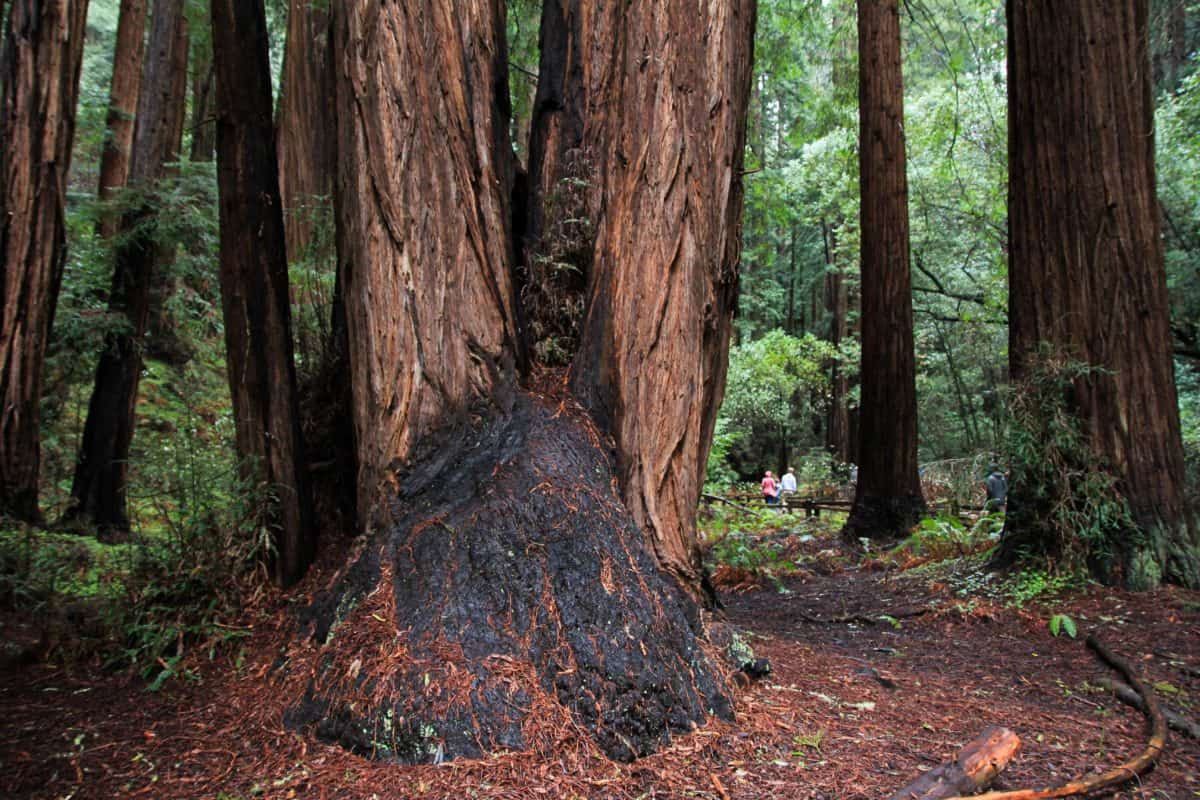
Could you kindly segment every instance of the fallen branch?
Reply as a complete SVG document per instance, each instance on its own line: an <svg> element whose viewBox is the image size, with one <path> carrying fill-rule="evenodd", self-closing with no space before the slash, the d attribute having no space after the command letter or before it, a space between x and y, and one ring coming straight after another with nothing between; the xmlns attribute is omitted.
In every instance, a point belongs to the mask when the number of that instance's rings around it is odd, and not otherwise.
<svg viewBox="0 0 1200 800"><path fill-rule="evenodd" d="M1104 773L1085 779L1077 779L1054 788L990 792L970 798L964 797L947 798L946 800L1044 800L1095 794L1127 782L1143 773L1155 763L1165 749L1166 725L1156 697L1146 687L1126 662L1118 658L1094 637L1088 636L1087 644L1100 658L1123 675L1129 683L1143 698L1146 705L1145 713L1151 724L1151 733L1146 747L1140 754L1117 767Z"/></svg>
<svg viewBox="0 0 1200 800"><path fill-rule="evenodd" d="M1145 705L1141 697L1132 687L1119 681L1104 679L1098 684L1111 693L1120 701L1136 709L1145 713ZM1162 707L1162 713L1168 727L1195 739L1200 739L1200 724L1191 721L1172 709Z"/></svg>
<svg viewBox="0 0 1200 800"><path fill-rule="evenodd" d="M890 800L939 800L966 792L973 792L986 788L1017 754L1022 746L1019 737L1010 730L1000 727L991 727L986 729L974 740L960 751L954 759L926 773L891 796Z"/></svg>
<svg viewBox="0 0 1200 800"><path fill-rule="evenodd" d="M914 618L929 613L930 609L925 608L897 611L891 613L865 614L856 614L827 618L816 617L802 612L795 612L794 616L799 620L813 624L825 625L850 624L876 625L885 623L892 624L894 620Z"/></svg>

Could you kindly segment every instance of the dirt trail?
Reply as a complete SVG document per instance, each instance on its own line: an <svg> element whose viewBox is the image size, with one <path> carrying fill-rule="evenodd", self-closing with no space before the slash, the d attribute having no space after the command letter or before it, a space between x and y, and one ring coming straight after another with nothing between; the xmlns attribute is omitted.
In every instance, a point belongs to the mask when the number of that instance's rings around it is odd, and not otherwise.
<svg viewBox="0 0 1200 800"><path fill-rule="evenodd" d="M197 683L180 682L153 696L127 678L39 663L0 673L0 796L16 798L392 798L528 797L866 800L880 798L949 756L989 724L1007 725L1024 739L1024 750L996 785L1011 788L1052 783L1118 764L1145 745L1143 717L1091 687L1112 674L1083 647L1082 635L1094 632L1159 688L1162 701L1196 719L1200 710L1200 594L1168 588L1141 596L1096 589L1044 609L1013 610L979 597L958 597L946 583L919 581L898 573L843 570L833 561L804 577L725 597L727 618L744 628L757 654L770 659L774 672L741 694L734 723L715 722L676 740L667 750L625 766L602 757L586 732L566 725L552 748L542 753L496 753L487 759L436 766L401 767L371 762L284 730L279 721L285 699L273 696L271 668L286 631L277 623L259 622L244 652L195 661ZM1171 734L1163 761L1141 782L1115 797L1169 800L1200 798L1200 743ZM1046 624L1050 612L1070 614L1080 627L1080 640L1051 637ZM23 621L7 618L9 632Z"/></svg>

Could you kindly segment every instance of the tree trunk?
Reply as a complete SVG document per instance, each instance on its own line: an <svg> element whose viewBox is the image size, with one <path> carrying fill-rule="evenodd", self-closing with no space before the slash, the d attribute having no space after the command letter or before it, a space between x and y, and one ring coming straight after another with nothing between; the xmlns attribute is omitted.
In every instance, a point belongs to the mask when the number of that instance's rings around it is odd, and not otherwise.
<svg viewBox="0 0 1200 800"><path fill-rule="evenodd" d="M278 144L280 164L280 190L284 207L288 254L292 261L301 260L307 252L314 228L323 213L330 212L336 163L336 127L332 104L334 95L330 13L327 6L321 7L308 0L290 0L278 126Z"/></svg>
<svg viewBox="0 0 1200 800"><path fill-rule="evenodd" d="M116 190L125 186L131 160L144 50L145 28L148 4L146 0L121 0L113 62L109 107L106 119L106 136L101 157L98 196L101 201L109 200ZM104 210L98 227L101 238L110 239L117 230L118 222L111 210Z"/></svg>
<svg viewBox="0 0 1200 800"><path fill-rule="evenodd" d="M146 197L138 207L127 212L121 222L122 241L117 246L109 302L109 315L124 317L121 327L107 335L98 365L72 486L68 517L90 520L102 535L119 535L129 530L126 495L129 454L135 427L138 386L143 366L142 355L156 287L163 263L173 256L173 246L154 241L152 229L155 212L151 201ZM138 109L139 120L129 180L131 187L147 193L167 174L167 165L178 159L184 112L188 32L183 0L155 0L149 46Z"/></svg>
<svg viewBox="0 0 1200 800"><path fill-rule="evenodd" d="M311 498L299 420L297 387L293 355L284 226L280 201L265 13L262 0L213 0L211 7L216 90L218 184L220 200L221 254L220 276L228 371L236 428L237 448L243 474L264 493L266 523L275 539L271 570L277 583L287 587L301 578L316 553L316 533L312 523Z"/></svg>
<svg viewBox="0 0 1200 800"><path fill-rule="evenodd" d="M0 303L0 514L27 521L40 522L38 498L40 451L39 412L44 356L53 318L66 255L65 230L65 193L75 127L75 114L87 11L87 0L14 0L9 13L0 60L0 171L4 190L0 202Z"/></svg>
<svg viewBox="0 0 1200 800"><path fill-rule="evenodd" d="M917 412L910 267L900 34L898 0L860 0L858 5L862 263L861 296L862 356L859 416L858 489L843 535L885 540L904 537L925 511L918 473L917 456Z"/></svg>
<svg viewBox="0 0 1200 800"><path fill-rule="evenodd" d="M827 449L838 462L845 463L850 461L849 414L848 406L850 383L846 367L838 357L831 363L831 392L826 439ZM830 319L829 342L840 349L848 334L849 295L846 277L836 261L836 246L826 247L825 303ZM834 242L834 232L831 227L827 234L828 241Z"/></svg>
<svg viewBox="0 0 1200 800"><path fill-rule="evenodd" d="M564 390L563 372L534 371L540 393L516 387L523 346L518 325L505 48L502 4L489 0L387 4L353 0L333 7L339 132L338 233L360 456L359 515L368 535L354 562L310 612L312 639L294 653L290 691L303 698L285 720L371 757L426 762L504 749L547 746L563 723L585 726L610 756L627 759L647 752L713 713L728 713L727 687L692 595L659 573L640 518L627 509L616 476L610 442ZM597 163L638 151L651 179L626 167L588 171L579 200L624 206L589 250L623 240L622 225L639 249L607 259L589 291L595 330L604 333L603 308L623 309L610 326L623 326L653 273L673 268L676 298L665 292L660 352L674 354L678 373L645 359L643 377L663 399L687 395L683 418L654 421L677 434L651 448L617 435L617 450L698 475L721 387L707 386L695 347L723 365L731 305L752 12L713 11L711 20L646 1L618 13L580 2L547 14L542 43L570 39L569 20L608 20L609 27L591 26L581 70L602 78L603 96L588 104L583 150L593 145ZM650 238L640 242L634 210L661 230L682 220L677 258L650 260ZM633 44L670 57L643 73ZM706 326L703 288L722 279L729 294L710 299ZM710 33L711 59L697 53L695 25ZM619 180L627 186L593 196L605 182ZM677 159L679 175L673 190L664 179ZM650 137L633 129L653 124L661 134ZM616 374L634 383L629 364ZM685 515L694 513L699 482ZM574 385L588 387L582 369Z"/></svg>
<svg viewBox="0 0 1200 800"><path fill-rule="evenodd" d="M593 181L601 193L593 265L581 348L572 368L572 389L597 421L616 441L619 481L624 502L647 537L662 568L693 594L700 597L702 570L694 520L716 417L723 395L733 311L737 297L745 122L750 89L755 7L751 0L741 0L697 9L693 3L640 0L615 11L598 11L591 37L602 37L605 23L612 25L613 50L593 50L591 70L603 74L604 94L593 99L584 148L594 153Z"/></svg>
<svg viewBox="0 0 1200 800"><path fill-rule="evenodd" d="M1073 362L1089 365L1062 399L1063 409L1081 425L1091 461L1111 472L1132 516L1132 527L1109 520L1102 531L1113 557L1099 567L1104 579L1137 587L1154 586L1160 578L1200 587L1200 529L1185 511L1182 494L1184 466L1171 348L1166 285L1156 193L1150 74L1146 43L1146 0L1054 6L1032 0L1012 0L1009 4L1010 178L1010 371L1016 384L1032 380L1047 364ZM1073 531L1053 529L1046 507L1063 502L1014 472L1009 516L1001 556L1013 556L1024 548L1059 556L1063 548L1087 547ZM1064 498L1083 491L1082 481L1063 480Z"/></svg>
<svg viewBox="0 0 1200 800"><path fill-rule="evenodd" d="M192 109L189 125L192 138L189 159L194 163L211 162L215 156L216 138L216 125L214 113L214 72L212 60L212 44L208 37L196 37L194 51L192 57L192 74L191 83Z"/></svg>

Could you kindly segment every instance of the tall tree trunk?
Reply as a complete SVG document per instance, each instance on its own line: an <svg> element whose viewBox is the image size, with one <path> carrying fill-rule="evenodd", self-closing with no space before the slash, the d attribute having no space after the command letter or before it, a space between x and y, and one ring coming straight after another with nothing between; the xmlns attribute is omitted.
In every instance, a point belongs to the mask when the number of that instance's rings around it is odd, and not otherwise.
<svg viewBox="0 0 1200 800"><path fill-rule="evenodd" d="M278 145L280 164L280 190L284 207L288 255L293 260L301 259L307 250L318 215L332 210L331 200L336 164L336 127L332 104L334 94L330 12L327 6L321 7L309 0L290 0L278 126Z"/></svg>
<svg viewBox="0 0 1200 800"><path fill-rule="evenodd" d="M917 466L917 412L911 288L900 34L898 0L862 0L858 3L862 265L861 294L862 357L859 417L858 490L843 534L851 538L893 539L903 537L925 510Z"/></svg>
<svg viewBox="0 0 1200 800"><path fill-rule="evenodd" d="M360 454L359 512L368 536L357 558L313 611L313 640L297 659L295 692L305 697L286 721L376 757L423 761L535 745L566 708L614 758L640 755L727 705L727 691L691 594L659 573L641 521L625 507L643 485L626 479L634 494L618 492L610 445L591 419L564 390L563 372L533 371L537 392L516 387L521 353L516 284L503 6L493 0L424 0L408 5L352 0L334 7L339 137L338 232ZM616 370L622 381L664 382L645 390L663 409L646 427L676 432L639 451L611 407L602 418L631 459L650 452L654 464L697 475L721 387L695 350L722 364L731 308L752 10L710 12L647 1L606 12L578 1L555 19L604 20L608 26L590 25L582 70L592 70L604 94L589 102L582 149L593 148L585 209L605 204L608 233L588 245L598 254L629 236L638 249L604 257L588 291L597 336L626 325L636 302L651 303L646 282L668 283L660 308L641 306L662 319L658 350L646 357L645 329L592 350L630 344L640 361ZM664 228L681 222L676 257L652 251L652 236L635 231L637 220ZM375 692L363 703L344 684L348 669ZM637 152L648 173L600 165ZM622 392L605 370L610 392L629 407L651 400ZM671 56L642 73L642 49ZM686 395L680 420L668 419L667 402ZM544 33L543 44L571 36L569 28ZM719 282L729 295L704 296L710 282ZM694 43L709 33L710 59ZM574 386L588 390L587 372L579 371ZM377 658L381 641L389 642L386 662ZM698 481L685 517L694 513Z"/></svg>
<svg viewBox="0 0 1200 800"><path fill-rule="evenodd" d="M697 9L693 3L641 0L616 11L598 11L592 35L601 38L606 22L613 27L615 57L605 50L594 51L592 71L610 70L588 120L585 147L595 153L594 183L601 190L594 261L581 349L572 367L572 388L617 445L619 480L624 501L650 542L661 566L691 592L700 593L702 571L694 518L717 413L723 394L733 310L737 297L745 120L750 90L755 4L745 0Z"/></svg>
<svg viewBox="0 0 1200 800"><path fill-rule="evenodd" d="M215 156L216 138L214 77L211 36L196 36L194 40L191 82L192 110L189 125L191 136L191 144L189 158L193 163L211 162Z"/></svg>
<svg viewBox="0 0 1200 800"><path fill-rule="evenodd" d="M847 368L842 363L840 358L833 358L830 379L831 393L826 432L826 448L838 462L846 463L850 460L849 411L848 405L850 385ZM826 248L825 295L825 305L830 319L829 342L840 349L848 334L848 324L849 296L846 277L836 260L836 248L835 231L828 225L827 240L833 245Z"/></svg>
<svg viewBox="0 0 1200 800"><path fill-rule="evenodd" d="M121 222L122 241L117 245L108 312L124 318L120 327L107 335L98 365L72 486L68 516L92 521L104 536L129 531L126 496L129 453L135 429L137 392L143 365L144 340L152 309L154 291L163 263L173 256L173 246L154 241L152 232L155 209L147 198L138 207L127 212ZM184 112L188 41L184 0L155 0L149 45L138 108L138 123L129 183L139 191L148 192L168 173L167 165L178 159Z"/></svg>
<svg viewBox="0 0 1200 800"><path fill-rule="evenodd" d="M316 553L316 532L312 523L311 497L299 419L297 387L293 355L284 226L280 202L265 11L262 0L211 0L211 15L216 87L218 184L220 199L221 255L220 273L228 373L235 420L237 446L243 474L264 491L267 524L275 540L271 568L276 582L287 587L301 578Z"/></svg>
<svg viewBox="0 0 1200 800"><path fill-rule="evenodd" d="M0 53L0 179L4 183L0 201L0 355L0 514L27 521L40 521L38 498L40 451L39 412L44 357L55 310L66 254L65 229L65 196L75 125L75 116L87 10L87 0L13 0Z"/></svg>
<svg viewBox="0 0 1200 800"><path fill-rule="evenodd" d="M1102 578L1138 587L1154 585L1160 578L1200 587L1200 528L1185 510L1182 495L1184 467L1171 349L1166 283L1156 194L1150 70L1146 48L1147 8L1145 0L1049 6L1035 0L1010 0L1008 7L1010 119L1010 369L1014 383L1027 383L1055 361L1087 364L1060 402L1082 427L1092 464L1102 464L1112 473L1131 513L1132 525L1102 521L1111 558L1098 553ZM1085 482L1065 479L1058 488L1030 484L1023 474L1013 473L1010 511L1000 555L1010 558L1025 548L1061 556L1063 549L1087 549L1074 530L1056 530L1046 506L1068 502Z"/></svg>
<svg viewBox="0 0 1200 800"><path fill-rule="evenodd" d="M122 0L116 36L108 113L106 117L106 136L101 157L98 194L100 201L109 200L116 190L125 186L131 161L145 41L145 27L148 7L147 0ZM106 210L98 225L100 236L110 239L117 229L118 221L111 211Z"/></svg>

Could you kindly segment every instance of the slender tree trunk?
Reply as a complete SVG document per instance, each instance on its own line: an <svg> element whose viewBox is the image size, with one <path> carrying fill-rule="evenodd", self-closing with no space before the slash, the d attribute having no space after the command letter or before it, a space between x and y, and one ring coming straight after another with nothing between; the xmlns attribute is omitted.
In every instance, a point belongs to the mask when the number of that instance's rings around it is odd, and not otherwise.
<svg viewBox="0 0 1200 800"><path fill-rule="evenodd" d="M226 335L227 366L237 433L237 447L243 473L266 493L266 522L275 538L272 571L276 582L287 587L301 578L316 553L316 533L312 523L311 497L299 421L297 387L293 357L284 226L280 201L265 13L262 0L213 0L211 6L216 89L218 182L220 198L222 308Z"/></svg>
<svg viewBox="0 0 1200 800"><path fill-rule="evenodd" d="M98 196L101 201L109 200L116 190L125 186L132 156L135 125L144 50L145 30L148 5L147 0L122 0L117 29L109 105L106 121L106 136L101 157ZM111 211L106 211L98 226L101 237L110 238L116 232L118 221Z"/></svg>
<svg viewBox="0 0 1200 800"><path fill-rule="evenodd" d="M1049 363L1075 361L1095 367L1076 379L1062 403L1083 428L1093 462L1107 465L1128 505L1135 531L1112 522L1105 534L1113 554L1099 567L1103 578L1137 587L1153 586L1161 578L1193 587L1200 586L1200 529L1185 511L1182 495L1184 465L1171 348L1167 294L1155 184L1154 143L1145 0L1049 6L1035 0L1010 0L1008 7L1010 119L1010 370L1015 384L1031 379ZM1058 554L1064 540L1070 548L1084 547L1072 531L1056 530L1047 522L1046 503L1062 503L1062 497L1046 498L1049 487L1029 485L1015 473L1002 555L1013 556L1022 548ZM1071 479L1061 487L1067 496L1084 488Z"/></svg>
<svg viewBox="0 0 1200 800"><path fill-rule="evenodd" d="M831 393L826 432L827 449L837 461L844 463L850 461L849 414L848 404L850 384L846 368L838 357L832 361L830 379ZM840 349L848 334L848 293L846 277L836 260L835 232L831 228L826 235L832 246L826 248L825 295L825 305L830 319L829 342Z"/></svg>
<svg viewBox="0 0 1200 800"><path fill-rule="evenodd" d="M87 0L13 0L0 53L0 179L4 183L0 201L0 359L0 514L27 521L40 521L38 498L40 451L39 413L44 357L55 310L66 254L65 231L65 194L75 127L75 115L87 9Z"/></svg>
<svg viewBox="0 0 1200 800"><path fill-rule="evenodd" d="M742 164L751 75L755 5L748 0L703 7L677 1L640 0L615 11L594 11L593 37L603 37L605 24L612 25L615 59L605 49L595 52L591 71L606 71L603 96L594 98L584 146L595 153L594 182L600 193L594 261L581 349L573 364L572 387L587 409L617 443L619 480L625 503L650 542L661 566L691 592L699 593L702 573L694 519L717 412L723 395L741 244Z"/></svg>
<svg viewBox="0 0 1200 800"><path fill-rule="evenodd" d="M898 0L862 0L858 2L862 264L861 297L862 352L858 491L843 534L852 538L892 539L903 537L925 510L917 467L917 414L910 265L900 34Z"/></svg>
<svg viewBox="0 0 1200 800"><path fill-rule="evenodd" d="M331 201L336 163L336 124L333 103L334 92L330 12L309 0L290 0L278 127L278 144L280 164L280 191L284 205L288 255L293 260L299 260L306 252L320 214L333 211Z"/></svg>
<svg viewBox="0 0 1200 800"><path fill-rule="evenodd" d="M194 163L211 162L215 157L216 137L214 75L212 59L212 44L209 37L196 36L194 40L191 83L192 109L189 125L192 138L189 159Z"/></svg>
<svg viewBox="0 0 1200 800"><path fill-rule="evenodd" d="M122 240L117 246L108 313L123 317L123 326L106 336L97 371L72 486L69 516L89 520L105 535L117 535L129 531L126 496L129 454L135 428L137 392L143 365L142 353L156 285L161 281L161 267L173 254L173 247L153 240L154 205L146 198L139 207L128 211L121 222ZM149 46L138 109L139 121L129 182L138 191L150 191L167 173L167 164L177 161L184 113L188 32L183 0L155 0Z"/></svg>

